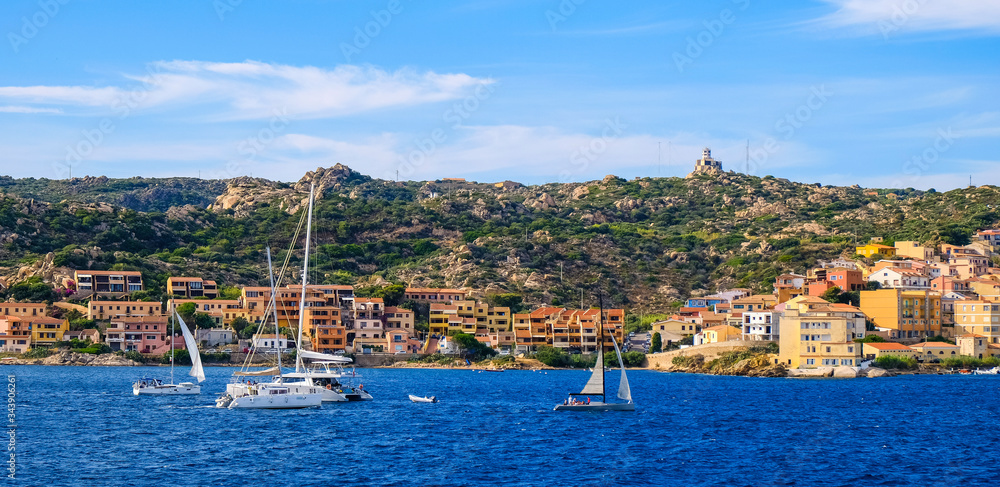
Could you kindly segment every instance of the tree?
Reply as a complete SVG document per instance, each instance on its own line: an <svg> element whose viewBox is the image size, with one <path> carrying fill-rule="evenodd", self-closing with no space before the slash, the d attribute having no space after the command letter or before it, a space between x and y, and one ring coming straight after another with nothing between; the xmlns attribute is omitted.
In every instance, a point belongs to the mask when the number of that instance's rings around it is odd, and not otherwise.
<svg viewBox="0 0 1000 487"><path fill-rule="evenodd" d="M838 303L841 293L841 288L837 286L833 286L822 293L820 297L825 300L831 303Z"/></svg>
<svg viewBox="0 0 1000 487"><path fill-rule="evenodd" d="M509 307L512 314L513 313L517 313L523 310L523 296L515 293L503 293L501 294L491 294L487 296L487 301L491 306L498 307Z"/></svg>
<svg viewBox="0 0 1000 487"><path fill-rule="evenodd" d="M215 326L215 320L209 315L205 313L195 313L194 318L194 323L197 328L207 329Z"/></svg>
<svg viewBox="0 0 1000 487"><path fill-rule="evenodd" d="M197 305L192 302L188 302L180 305L176 307L176 311L186 323L194 323L194 315L197 309Z"/></svg>
<svg viewBox="0 0 1000 487"><path fill-rule="evenodd" d="M866 285L866 290L872 291L881 289L881 285L879 282L875 281L868 281Z"/></svg>
<svg viewBox="0 0 1000 487"><path fill-rule="evenodd" d="M251 323L243 317L235 317L230 323L230 327L232 328L239 338L247 339L251 338L256 329L255 325Z"/></svg>
<svg viewBox="0 0 1000 487"><path fill-rule="evenodd" d="M661 352L662 348L662 339L660 334L661 333L657 332L653 334L651 341L650 353L657 353Z"/></svg>
<svg viewBox="0 0 1000 487"><path fill-rule="evenodd" d="M485 344L477 340L474 335L462 333L457 333L450 338L468 355L470 359L479 360L491 357L497 353L497 352Z"/></svg>

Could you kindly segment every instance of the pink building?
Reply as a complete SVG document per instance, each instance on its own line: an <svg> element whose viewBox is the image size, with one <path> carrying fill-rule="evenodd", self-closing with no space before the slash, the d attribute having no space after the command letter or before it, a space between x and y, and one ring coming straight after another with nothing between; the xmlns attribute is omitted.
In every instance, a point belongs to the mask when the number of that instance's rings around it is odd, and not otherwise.
<svg viewBox="0 0 1000 487"><path fill-rule="evenodd" d="M112 319L106 331L106 342L114 350L131 351L135 350L144 353L163 353L169 349L169 325L166 317L122 317ZM183 340L179 340L175 346L179 349L183 348Z"/></svg>
<svg viewBox="0 0 1000 487"><path fill-rule="evenodd" d="M28 319L23 319L19 317L7 315L2 315L0 318L0 351L22 353L28 350L31 345L31 325Z"/></svg>

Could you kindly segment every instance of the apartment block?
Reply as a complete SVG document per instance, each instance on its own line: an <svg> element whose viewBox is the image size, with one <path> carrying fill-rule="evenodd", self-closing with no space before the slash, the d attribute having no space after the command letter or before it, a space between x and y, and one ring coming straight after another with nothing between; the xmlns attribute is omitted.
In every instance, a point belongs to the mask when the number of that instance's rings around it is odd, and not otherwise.
<svg viewBox="0 0 1000 487"><path fill-rule="evenodd" d="M923 290L881 289L872 291L861 291L860 296L860 307L878 329L889 332L892 339L916 339L939 335L941 331L941 293Z"/></svg>
<svg viewBox="0 0 1000 487"><path fill-rule="evenodd" d="M32 347L49 347L62 340L65 332L69 331L69 324L68 320L41 316L32 318L23 318L29 321L32 334Z"/></svg>
<svg viewBox="0 0 1000 487"><path fill-rule="evenodd" d="M218 297L218 290L216 282L212 280L204 280L199 277L169 277L167 283L167 294L185 298L199 298L214 299Z"/></svg>
<svg viewBox="0 0 1000 487"><path fill-rule="evenodd" d="M156 301L105 301L91 300L88 304L88 319L105 321L121 317L161 317L165 316L160 302Z"/></svg>
<svg viewBox="0 0 1000 487"><path fill-rule="evenodd" d="M30 323L27 318L4 315L0 317L0 351L5 352L13 352L22 353L28 350L31 346L32 333Z"/></svg>
<svg viewBox="0 0 1000 487"><path fill-rule="evenodd" d="M117 295L121 295L144 290L141 273L136 271L108 271L86 270L76 270L74 276L78 293L87 293Z"/></svg>
<svg viewBox="0 0 1000 487"><path fill-rule="evenodd" d="M466 299L466 292L461 290L446 288L407 288L404 293L404 300L412 300L418 302L452 304L457 301L462 301Z"/></svg>
<svg viewBox="0 0 1000 487"><path fill-rule="evenodd" d="M121 316L112 318L105 332L105 341L113 350L130 351L138 351L142 353L161 354L169 351L169 325L166 317L160 316ZM179 349L183 349L183 339L176 342L174 346ZM177 334L181 334L178 329Z"/></svg>
<svg viewBox="0 0 1000 487"><path fill-rule="evenodd" d="M604 327L604 350L612 349L612 335L621 345L624 333L624 309L605 309L602 321L598 309L578 310L552 307L538 308L530 313L514 315L514 325L515 346L520 351L535 351L541 346L550 346L568 351L579 351L583 353L595 353L600 345L600 322Z"/></svg>
<svg viewBox="0 0 1000 487"><path fill-rule="evenodd" d="M974 334L985 338L988 343L1000 344L1000 303L984 299L963 301L954 301L955 335Z"/></svg>
<svg viewBox="0 0 1000 487"><path fill-rule="evenodd" d="M858 308L841 304L831 304L815 298L798 298L785 303L785 309L780 319L779 356L776 360L790 368L805 368L847 366L857 366L862 355L861 345L852 341L865 335L865 314Z"/></svg>
<svg viewBox="0 0 1000 487"><path fill-rule="evenodd" d="M43 303L26 303L0 302L0 316L13 316L27 318L34 317L45 316L47 312L47 306Z"/></svg>

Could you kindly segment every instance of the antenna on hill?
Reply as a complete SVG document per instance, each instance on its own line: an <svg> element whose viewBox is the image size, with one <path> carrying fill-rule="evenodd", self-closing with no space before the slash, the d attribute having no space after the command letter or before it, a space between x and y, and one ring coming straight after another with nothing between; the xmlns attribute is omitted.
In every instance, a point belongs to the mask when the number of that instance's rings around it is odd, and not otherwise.
<svg viewBox="0 0 1000 487"><path fill-rule="evenodd" d="M749 151L750 143L749 139L747 139L746 152L746 166L745 164L746 169L746 173L748 174L750 173L749 160Z"/></svg>

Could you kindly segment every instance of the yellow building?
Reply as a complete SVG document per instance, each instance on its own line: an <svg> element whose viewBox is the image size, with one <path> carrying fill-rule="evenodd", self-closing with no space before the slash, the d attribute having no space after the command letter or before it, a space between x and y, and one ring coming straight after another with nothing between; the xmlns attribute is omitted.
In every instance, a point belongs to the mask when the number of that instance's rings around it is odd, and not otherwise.
<svg viewBox="0 0 1000 487"><path fill-rule="evenodd" d="M916 339L939 335L941 331L941 297L939 293L925 290L882 289L871 291L860 291L860 308L879 329L889 331L891 339Z"/></svg>
<svg viewBox="0 0 1000 487"><path fill-rule="evenodd" d="M452 304L431 303L429 313L429 329L431 333L447 335L459 332L482 336L503 331L510 331L512 322L509 307L492 307L482 303L468 300L464 301L456 301Z"/></svg>
<svg viewBox="0 0 1000 487"><path fill-rule="evenodd" d="M814 302L816 298L800 297L789 301L780 320L779 357L775 362L784 364L789 368L806 368L848 366L857 366L862 356L862 346L852 341L865 335L865 316L858 308L841 304L829 304L824 305Z"/></svg>
<svg viewBox="0 0 1000 487"><path fill-rule="evenodd" d="M772 294L765 294L761 295L754 295L741 298L734 300L730 303L730 308L732 312L756 311L772 308L778 303L777 297Z"/></svg>
<svg viewBox="0 0 1000 487"><path fill-rule="evenodd" d="M879 244L871 243L866 245L856 247L856 254L867 257L871 257L873 255L878 254L884 257L892 257L896 255L896 248L894 247Z"/></svg>
<svg viewBox="0 0 1000 487"><path fill-rule="evenodd" d="M25 318L25 320L30 321L32 336L32 347L49 347L53 345L58 341L62 341L65 332L69 331L69 321L61 319L46 317L38 317L36 318Z"/></svg>
<svg viewBox="0 0 1000 487"><path fill-rule="evenodd" d="M694 345L724 342L730 340L736 340L741 338L743 332L738 328L727 325L720 325L707 328L702 331L702 339L700 344L696 338Z"/></svg>
<svg viewBox="0 0 1000 487"><path fill-rule="evenodd" d="M973 334L967 334L956 337L956 343L959 348L959 355L981 359L993 356L1000 356L1000 344L990 343L985 336Z"/></svg>
<svg viewBox="0 0 1000 487"><path fill-rule="evenodd" d="M913 241L897 241L895 244L895 255L898 257L908 257L912 259L927 261L934 259L935 249L932 247L927 247L919 245L919 242Z"/></svg>
<svg viewBox="0 0 1000 487"><path fill-rule="evenodd" d="M988 343L1000 343L1000 304L982 299L977 300L968 300L954 301L955 335L974 334L984 337Z"/></svg>
<svg viewBox="0 0 1000 487"><path fill-rule="evenodd" d="M687 335L691 335L701 331L702 326L698 324L674 319L667 319L669 320L653 323L651 326L651 333L671 333L682 336Z"/></svg>
<svg viewBox="0 0 1000 487"><path fill-rule="evenodd" d="M916 353L914 349L903 344L891 342L885 342L883 343L865 343L862 348L865 359L875 359L884 356L892 356L908 358L913 358Z"/></svg>
<svg viewBox="0 0 1000 487"><path fill-rule="evenodd" d="M160 317L164 316L161 303L157 301L142 302L138 301L103 301L91 300L88 304L88 319L95 320L109 320L124 317Z"/></svg>
<svg viewBox="0 0 1000 487"><path fill-rule="evenodd" d="M918 360L926 362L930 360L937 359L951 358L959 356L960 346L942 342L922 342L910 346L917 352L915 356Z"/></svg>

